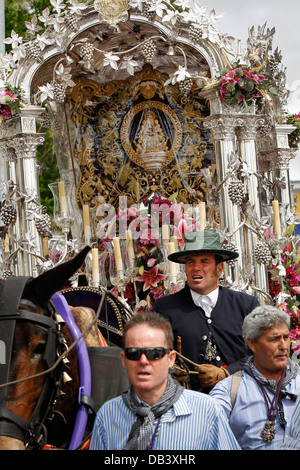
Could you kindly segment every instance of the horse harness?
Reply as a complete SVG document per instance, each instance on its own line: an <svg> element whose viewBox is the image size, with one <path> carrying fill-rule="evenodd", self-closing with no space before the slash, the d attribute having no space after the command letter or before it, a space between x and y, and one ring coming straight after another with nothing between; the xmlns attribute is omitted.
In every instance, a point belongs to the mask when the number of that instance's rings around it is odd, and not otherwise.
<svg viewBox="0 0 300 470"><path fill-rule="evenodd" d="M4 341L6 349L6 359L5 364L0 364L0 418L7 421L0 421L0 435L14 438L23 441L28 450L38 449L43 447L47 438L47 432L44 422L50 411L62 382L62 371L60 367L46 374L44 385L31 417L28 421L9 410L5 407L7 398L7 393L8 389L16 320L26 320L32 322L47 331L47 340L43 358L48 368L52 367L59 352L59 344L65 349L65 341L58 325L50 310L55 311L49 302L49 310L44 309L44 315L20 308L20 303L29 307L37 309L38 307L27 299L22 299L22 295L25 285L31 277L21 276L11 276L5 282L0 297L0 320L1 336ZM44 400L49 395L50 399L41 417Z"/></svg>

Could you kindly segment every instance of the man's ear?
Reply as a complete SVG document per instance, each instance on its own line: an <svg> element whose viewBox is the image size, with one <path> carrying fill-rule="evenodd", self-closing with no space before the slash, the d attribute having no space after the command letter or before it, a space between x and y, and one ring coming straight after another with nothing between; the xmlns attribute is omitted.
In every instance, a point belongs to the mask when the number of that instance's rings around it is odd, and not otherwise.
<svg viewBox="0 0 300 470"><path fill-rule="evenodd" d="M222 274L224 269L224 263L222 262L218 264L217 267L217 275L219 278Z"/></svg>
<svg viewBox="0 0 300 470"><path fill-rule="evenodd" d="M176 358L176 352L175 350L171 350L173 351L169 352L169 368L172 368L175 362Z"/></svg>
<svg viewBox="0 0 300 470"><path fill-rule="evenodd" d="M253 353L255 349L255 342L251 339L248 338L247 340L247 344L249 348L252 352Z"/></svg>
<svg viewBox="0 0 300 470"><path fill-rule="evenodd" d="M125 354L123 350L121 352L121 361L124 368L125 368Z"/></svg>

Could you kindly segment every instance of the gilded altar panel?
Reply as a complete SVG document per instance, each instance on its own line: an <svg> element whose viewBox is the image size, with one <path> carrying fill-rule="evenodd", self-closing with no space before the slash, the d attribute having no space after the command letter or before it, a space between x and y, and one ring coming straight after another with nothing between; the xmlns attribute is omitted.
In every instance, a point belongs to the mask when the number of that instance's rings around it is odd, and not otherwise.
<svg viewBox="0 0 300 470"><path fill-rule="evenodd" d="M206 183L201 170L215 162L213 146L208 130L203 128L203 120L209 113L208 105L199 99L195 87L188 96L182 95L176 85L165 85L168 76L156 71L148 63L142 71L123 81L114 81L102 84L80 77L68 99L70 110L69 114L72 131L72 147L73 157L79 171L76 195L78 206L88 202L92 209L104 202L117 206L119 196L126 196L128 205L144 200L154 192L167 198L176 193L178 202L191 203L206 200Z"/></svg>

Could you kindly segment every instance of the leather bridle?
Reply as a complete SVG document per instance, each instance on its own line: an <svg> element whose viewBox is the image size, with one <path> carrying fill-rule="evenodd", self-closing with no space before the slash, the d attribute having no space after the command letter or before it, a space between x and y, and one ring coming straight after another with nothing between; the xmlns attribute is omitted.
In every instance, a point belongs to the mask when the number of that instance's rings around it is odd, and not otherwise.
<svg viewBox="0 0 300 470"><path fill-rule="evenodd" d="M49 309L43 309L43 314L26 310L21 306L25 306L41 310L41 308L26 299L22 299L22 295L24 288L30 277L20 276L11 276L4 283L0 298L0 321L1 339L5 342L6 356L5 364L0 364L0 405L0 419L5 421L0 421L0 436L8 436L23 441L27 450L42 448L47 440L47 432L44 422L56 398L57 394L62 382L62 367L57 367L51 372L46 374L44 384L32 414L28 421L19 416L6 408L6 404L13 348L16 321L20 321L25 320L33 323L47 332L47 338L46 345L43 357L46 366L51 369L54 363L58 353L58 346L62 343L61 338L62 334L54 316L55 310L49 303ZM48 404L44 404L47 397Z"/></svg>

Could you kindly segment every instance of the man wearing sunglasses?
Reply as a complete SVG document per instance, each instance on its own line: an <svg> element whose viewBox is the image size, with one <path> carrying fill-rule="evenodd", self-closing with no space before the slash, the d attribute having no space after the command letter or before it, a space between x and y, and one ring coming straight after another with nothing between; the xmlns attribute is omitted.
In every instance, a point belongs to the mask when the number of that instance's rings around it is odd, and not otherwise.
<svg viewBox="0 0 300 470"><path fill-rule="evenodd" d="M224 412L218 404L208 395L185 389L169 375L169 371L174 364L176 356L173 346L173 334L170 322L155 312L141 312L126 323L123 332L124 349L121 353L121 359L131 385L128 391L122 395L107 402L100 408L95 419L90 448L92 450L238 450L239 447L226 421Z"/></svg>

